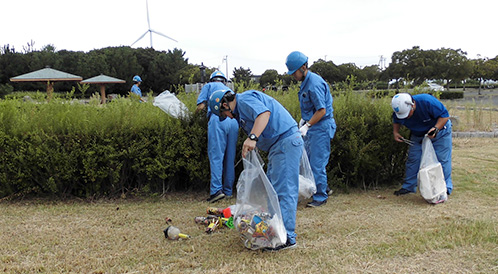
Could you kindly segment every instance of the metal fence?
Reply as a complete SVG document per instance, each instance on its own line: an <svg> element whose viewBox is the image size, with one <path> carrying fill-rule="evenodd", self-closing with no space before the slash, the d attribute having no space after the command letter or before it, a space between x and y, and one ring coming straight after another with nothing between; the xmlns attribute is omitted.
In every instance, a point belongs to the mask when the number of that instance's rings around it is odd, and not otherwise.
<svg viewBox="0 0 498 274"><path fill-rule="evenodd" d="M185 92L188 93L192 92L199 93L201 93L200 92L202 88L205 84L206 83L197 83L195 84L185 84ZM225 84L228 87L233 90L234 88L234 84L233 82L229 82Z"/></svg>

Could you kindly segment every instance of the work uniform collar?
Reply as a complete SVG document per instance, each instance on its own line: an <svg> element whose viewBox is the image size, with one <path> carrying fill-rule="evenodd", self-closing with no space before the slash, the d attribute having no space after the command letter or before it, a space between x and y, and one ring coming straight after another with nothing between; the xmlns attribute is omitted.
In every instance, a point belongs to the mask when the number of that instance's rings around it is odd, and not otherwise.
<svg viewBox="0 0 498 274"><path fill-rule="evenodd" d="M309 80L310 76L310 75L312 72L308 69L305 77L301 84L301 87L305 86Z"/></svg>

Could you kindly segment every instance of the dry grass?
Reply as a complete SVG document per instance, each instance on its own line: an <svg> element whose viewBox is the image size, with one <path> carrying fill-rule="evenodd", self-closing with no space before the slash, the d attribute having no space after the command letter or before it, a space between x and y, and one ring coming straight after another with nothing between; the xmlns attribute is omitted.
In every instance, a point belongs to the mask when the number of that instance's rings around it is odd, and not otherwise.
<svg viewBox="0 0 498 274"><path fill-rule="evenodd" d="M171 194L165 197L143 201L124 200L91 202L75 201L68 202L32 201L0 202L0 271L10 273L249 273L498 273L498 201L498 139L454 139L454 179L455 189L448 202L435 206L427 204L418 194L398 197L392 195L393 189L334 195L326 206L314 209L305 208L303 203L298 206L298 248L277 253L267 253L245 250L235 231L224 229L206 235L203 227L195 224L193 218L204 214L208 205L204 200L207 195ZM171 241L165 239L162 231L166 226L165 217L173 218L173 224L192 236L190 240ZM215 204L220 207L235 203L235 198Z"/></svg>
<svg viewBox="0 0 498 274"><path fill-rule="evenodd" d="M453 131L460 131L464 132L471 131L493 131L498 130L498 111L480 107L448 107L450 115L458 117L458 124L454 125Z"/></svg>
<svg viewBox="0 0 498 274"><path fill-rule="evenodd" d="M494 131L498 130L498 115L497 106L492 104L490 99L485 102L477 101L464 102L449 100L443 100L443 102L447 108L451 116L458 117L458 124L453 124L453 131Z"/></svg>

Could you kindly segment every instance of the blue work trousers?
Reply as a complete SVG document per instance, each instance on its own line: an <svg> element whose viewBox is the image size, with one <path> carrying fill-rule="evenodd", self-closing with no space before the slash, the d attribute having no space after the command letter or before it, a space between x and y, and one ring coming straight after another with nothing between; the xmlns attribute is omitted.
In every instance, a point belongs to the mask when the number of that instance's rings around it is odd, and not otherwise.
<svg viewBox="0 0 498 274"><path fill-rule="evenodd" d="M316 130L309 130L304 138L305 147L313 174L317 190L313 196L313 200L321 202L328 199L327 189L328 183L326 169L330 157L331 141L329 130L326 130L317 128ZM334 133L335 135L335 128Z"/></svg>
<svg viewBox="0 0 498 274"><path fill-rule="evenodd" d="M287 235L288 241L292 244L296 242L296 235L295 230L299 188L299 167L303 149L303 141L299 132L296 126L295 132L286 137L280 139L270 148L268 156L268 164L267 175L269 180L277 193L283 220Z"/></svg>
<svg viewBox="0 0 498 274"><path fill-rule="evenodd" d="M441 163L448 193L451 194L453 187L451 175L452 169L451 163L452 151L452 127L451 122L449 119L445 126L432 141L433 146L437 156L438 161ZM420 166L422 151L422 141L424 137L415 136L411 136L411 139L415 144L409 148L408 158L406 164L405 180L402 188L412 192L416 192L417 186L417 177Z"/></svg>
<svg viewBox="0 0 498 274"><path fill-rule="evenodd" d="M235 178L235 171L234 167L235 157L239 126L237 120L233 119L225 119L224 121L220 121L218 116L212 114L208 123L208 153L210 164L211 179L210 188L210 196L221 190L226 196L232 196L233 185Z"/></svg>

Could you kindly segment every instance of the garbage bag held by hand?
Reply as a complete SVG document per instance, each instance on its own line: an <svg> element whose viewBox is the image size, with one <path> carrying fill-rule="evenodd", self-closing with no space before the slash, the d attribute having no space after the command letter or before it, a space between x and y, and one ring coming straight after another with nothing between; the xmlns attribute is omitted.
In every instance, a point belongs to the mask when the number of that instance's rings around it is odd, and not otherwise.
<svg viewBox="0 0 498 274"><path fill-rule="evenodd" d="M285 243L287 239L287 234L284 226L277 194L266 175L262 167L262 159L256 151L252 150L243 160L244 169L241 173L237 185L237 196L236 207L234 217L234 225L238 232L246 248L255 250L267 247L275 247Z"/></svg>
<svg viewBox="0 0 498 274"><path fill-rule="evenodd" d="M300 201L312 197L316 192L316 185L306 151L303 146L303 152L300 163L299 174L299 193L298 200Z"/></svg>
<svg viewBox="0 0 498 274"><path fill-rule="evenodd" d="M165 112L175 118L177 118L180 116L184 115L188 112L188 108L184 105L184 103L179 100L175 95L171 93L167 90L165 90L160 94L156 97L154 99L153 105L158 107Z"/></svg>
<svg viewBox="0 0 498 274"><path fill-rule="evenodd" d="M431 141L427 136L423 138L422 147L422 156L419 171L417 177L419 189L420 193L425 200L429 203L436 203L441 202L440 197L441 195L445 195L447 190L441 163L437 159L437 157Z"/></svg>

